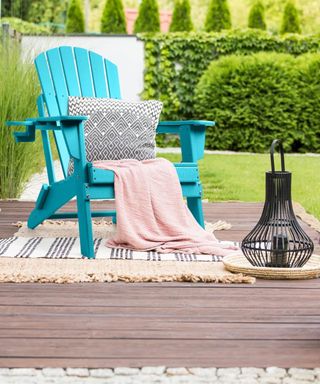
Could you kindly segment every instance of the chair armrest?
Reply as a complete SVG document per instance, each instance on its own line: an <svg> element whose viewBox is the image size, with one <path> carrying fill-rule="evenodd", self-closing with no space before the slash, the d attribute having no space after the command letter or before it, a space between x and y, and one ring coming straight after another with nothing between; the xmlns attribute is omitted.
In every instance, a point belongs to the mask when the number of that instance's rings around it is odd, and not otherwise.
<svg viewBox="0 0 320 384"><path fill-rule="evenodd" d="M161 121L159 124L159 126L182 126L180 127L187 126L206 126L204 127L214 126L215 124L215 122L214 121L196 120L183 120L179 121Z"/></svg>
<svg viewBox="0 0 320 384"><path fill-rule="evenodd" d="M75 116L63 115L65 116L41 117L34 119L34 120L36 124L46 123L63 122L61 123L68 122L80 122L84 121L88 119L88 116Z"/></svg>
<svg viewBox="0 0 320 384"><path fill-rule="evenodd" d="M205 129L206 127L210 127L215 125L215 122L211 121L193 120L183 120L181 121L163 121L159 122L157 129L157 133L161 133L180 134L183 130L191 127L193 129Z"/></svg>
<svg viewBox="0 0 320 384"><path fill-rule="evenodd" d="M55 116L53 117L40 117L27 119L24 121L7 121L6 124L8 126L25 126L26 130L23 132L18 131L13 133L15 138L16 142L33 142L35 139L35 129L46 130L54 130L63 128L67 128L75 124L78 124L88 119L88 116Z"/></svg>
<svg viewBox="0 0 320 384"><path fill-rule="evenodd" d="M163 121L159 123L157 129L157 133L162 133L177 134L180 136L180 140L182 157L182 162L190 162L194 163L203 158L204 154L205 140L205 132L207 127L211 127L215 125L215 122L211 121L193 120L185 120L183 121Z"/></svg>

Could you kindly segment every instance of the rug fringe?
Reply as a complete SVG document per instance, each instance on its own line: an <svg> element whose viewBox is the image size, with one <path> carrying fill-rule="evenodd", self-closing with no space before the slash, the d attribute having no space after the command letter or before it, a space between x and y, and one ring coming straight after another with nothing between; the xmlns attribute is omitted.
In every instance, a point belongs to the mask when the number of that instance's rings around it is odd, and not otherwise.
<svg viewBox="0 0 320 384"><path fill-rule="evenodd" d="M73 260L67 259L63 260L41 259L20 259L2 258L0 261L0 282L13 283L58 283L56 284L95 282L105 282L109 283L119 281L129 283L160 282L181 282L204 283L222 283L226 284L237 283L247 283L252 284L255 282L255 278L241 274L234 274L225 270L223 263L219 262L214 263L198 262L173 262L171 261L161 262L114 260Z"/></svg>

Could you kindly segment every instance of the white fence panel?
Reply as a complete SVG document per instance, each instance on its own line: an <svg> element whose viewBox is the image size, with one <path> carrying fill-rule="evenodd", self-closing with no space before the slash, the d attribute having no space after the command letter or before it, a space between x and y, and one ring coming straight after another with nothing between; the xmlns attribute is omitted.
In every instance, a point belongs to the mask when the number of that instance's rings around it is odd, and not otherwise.
<svg viewBox="0 0 320 384"><path fill-rule="evenodd" d="M118 66L120 77L120 84L123 99L135 101L140 99L139 95L143 89L144 52L143 42L139 41L135 36L110 36L78 35L76 36L23 36L21 42L23 55L33 60L39 53L48 49L65 45L75 46L85 48L96 52L107 58Z"/></svg>

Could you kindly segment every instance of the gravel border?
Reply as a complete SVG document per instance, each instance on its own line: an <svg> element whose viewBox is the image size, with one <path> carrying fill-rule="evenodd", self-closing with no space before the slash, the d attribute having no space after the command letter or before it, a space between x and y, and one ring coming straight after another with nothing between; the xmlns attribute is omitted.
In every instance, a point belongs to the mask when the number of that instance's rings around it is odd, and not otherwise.
<svg viewBox="0 0 320 384"><path fill-rule="evenodd" d="M0 369L0 384L86 384L137 384L144 383L151 384L155 383L160 384L207 384L211 383L216 384L297 384L320 383L320 368L310 369L295 368L285 369L276 367L260 368L214 368L185 368L183 367L169 368L162 366L155 367L131 368L121 367L113 369L61 368L46 368L42 369L26 368Z"/></svg>

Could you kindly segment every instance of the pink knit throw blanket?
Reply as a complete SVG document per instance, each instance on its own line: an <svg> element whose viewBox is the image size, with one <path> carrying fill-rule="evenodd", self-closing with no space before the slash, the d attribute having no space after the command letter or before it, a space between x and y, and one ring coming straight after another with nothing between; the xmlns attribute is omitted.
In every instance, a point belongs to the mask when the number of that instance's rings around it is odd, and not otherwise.
<svg viewBox="0 0 320 384"><path fill-rule="evenodd" d="M214 235L205 231L196 221L183 200L181 187L175 168L172 163L162 158L142 161L132 160L108 161L94 161L94 166L102 169L111 170L115 173L114 185L115 191L115 200L117 215L117 230L113 238L107 241L107 246L112 248L119 247L135 250L155 250L166 253L177 252L201 254L211 254L223 256L240 251L237 247L218 242Z"/></svg>

